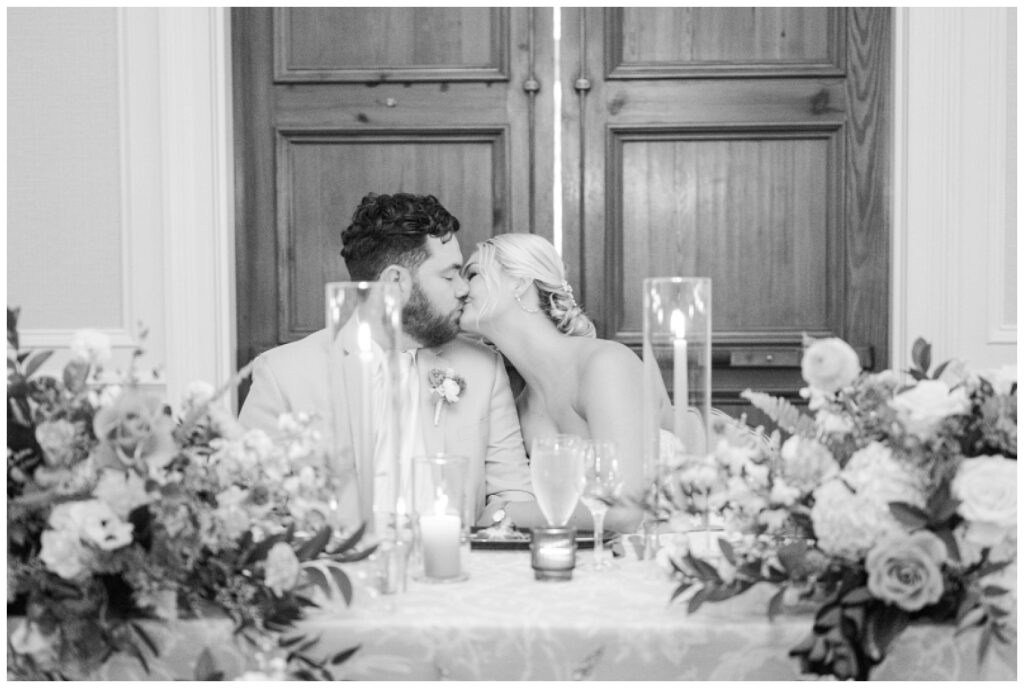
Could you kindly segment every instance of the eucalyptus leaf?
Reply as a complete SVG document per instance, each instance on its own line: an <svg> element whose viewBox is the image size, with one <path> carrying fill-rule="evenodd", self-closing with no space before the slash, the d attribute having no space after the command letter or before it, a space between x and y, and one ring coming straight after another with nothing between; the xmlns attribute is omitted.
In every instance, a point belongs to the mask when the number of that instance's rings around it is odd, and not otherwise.
<svg viewBox="0 0 1024 688"><path fill-rule="evenodd" d="M1003 595L1007 594L1010 591L1005 588L995 585L987 585L982 589L983 594L988 597Z"/></svg>
<svg viewBox="0 0 1024 688"><path fill-rule="evenodd" d="M350 580L346 573L342 570L333 566L329 566L329 571L344 599L347 606L351 605L353 594L353 588Z"/></svg>
<svg viewBox="0 0 1024 688"><path fill-rule="evenodd" d="M912 360L920 372L927 374L931 364L931 345L925 340L919 337L915 341L912 348Z"/></svg>
<svg viewBox="0 0 1024 688"><path fill-rule="evenodd" d="M331 595L331 589L327 577L320 569L315 566L306 566L302 569L307 577L310 585L318 587L322 590L325 596L329 598Z"/></svg>
<svg viewBox="0 0 1024 688"><path fill-rule="evenodd" d="M769 601L767 611L768 618L771 623L783 610L784 597L786 588L782 587L771 598Z"/></svg>
<svg viewBox="0 0 1024 688"><path fill-rule="evenodd" d="M362 647L358 645L348 649L337 653L330 658L330 664L337 665L346 661L350 658Z"/></svg>
<svg viewBox="0 0 1024 688"><path fill-rule="evenodd" d="M43 350L35 353L28 361L25 366L25 370L24 375L26 379L38 370L40 366L52 356L54 352L51 350Z"/></svg>
<svg viewBox="0 0 1024 688"><path fill-rule="evenodd" d="M724 537L718 537L718 544L723 555L731 565L736 566L736 557L732 545Z"/></svg>
<svg viewBox="0 0 1024 688"><path fill-rule="evenodd" d="M695 613L707 598L710 593L708 585L705 585L690 598L687 605L687 614Z"/></svg>
<svg viewBox="0 0 1024 688"><path fill-rule="evenodd" d="M673 592L670 598L669 603L673 602L681 595L692 587L694 583L690 581L680 583Z"/></svg>
<svg viewBox="0 0 1024 688"><path fill-rule="evenodd" d="M888 505L891 513L897 520L912 529L917 529L925 527L929 521L929 514L915 505L903 502L890 502Z"/></svg>
<svg viewBox="0 0 1024 688"><path fill-rule="evenodd" d="M296 555L300 562L304 561L308 561L317 557L323 550L330 538L332 531L331 526L326 525L317 532L311 539L306 542L297 550Z"/></svg>
<svg viewBox="0 0 1024 688"><path fill-rule="evenodd" d="M343 553L353 548L355 544L359 542L363 536L366 528L366 523L362 523L353 534L340 543L337 547L329 551L329 554L334 555Z"/></svg>

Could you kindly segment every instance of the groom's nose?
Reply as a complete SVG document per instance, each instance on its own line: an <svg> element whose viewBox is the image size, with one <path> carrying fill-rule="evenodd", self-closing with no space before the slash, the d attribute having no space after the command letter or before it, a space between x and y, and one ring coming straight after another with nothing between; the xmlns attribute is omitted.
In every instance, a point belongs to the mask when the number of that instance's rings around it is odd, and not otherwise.
<svg viewBox="0 0 1024 688"><path fill-rule="evenodd" d="M454 279L454 289L455 295L460 301L465 300L469 292L469 287L468 283L460 273Z"/></svg>

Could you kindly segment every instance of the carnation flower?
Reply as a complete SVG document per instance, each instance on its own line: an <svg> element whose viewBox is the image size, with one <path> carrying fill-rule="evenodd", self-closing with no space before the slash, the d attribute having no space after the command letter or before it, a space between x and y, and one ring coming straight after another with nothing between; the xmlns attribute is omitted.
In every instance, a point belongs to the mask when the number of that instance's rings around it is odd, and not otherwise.
<svg viewBox="0 0 1024 688"><path fill-rule="evenodd" d="M811 510L811 517L818 545L825 553L856 561L879 540L889 533L903 530L903 526L891 515L888 506L869 496L852 492L841 478L833 478L814 491L815 503Z"/></svg>
<svg viewBox="0 0 1024 688"><path fill-rule="evenodd" d="M947 556L946 546L935 534L927 530L921 530L908 535L898 534L883 540L868 552L866 560L869 591L878 599L894 604L907 611L917 611L939 600L943 592L943 582L941 567Z"/></svg>
<svg viewBox="0 0 1024 688"><path fill-rule="evenodd" d="M818 441L794 435L785 442L780 451L783 463L781 472L788 484L804 492L809 492L821 483L839 472L839 465L827 448Z"/></svg>
<svg viewBox="0 0 1024 688"><path fill-rule="evenodd" d="M998 456L981 456L964 460L960 465L951 485L952 493L960 502L957 511L970 522L988 523L1005 529L1016 525L1017 517L1016 511L1017 461Z"/></svg>
<svg viewBox="0 0 1024 688"><path fill-rule="evenodd" d="M300 570L300 564L291 546L284 542L277 542L267 553L266 564L265 583L278 597L296 586Z"/></svg>
<svg viewBox="0 0 1024 688"><path fill-rule="evenodd" d="M837 338L826 338L814 341L804 352L801 364L802 376L811 388L827 394L833 393L851 384L857 377L861 370L857 354L846 342Z"/></svg>
<svg viewBox="0 0 1024 688"><path fill-rule="evenodd" d="M76 514L80 519L80 531L82 538L104 550L111 551L130 544L132 540L133 524L122 521L107 503L100 500L95 499L79 503L80 509L76 510Z"/></svg>
<svg viewBox="0 0 1024 688"><path fill-rule="evenodd" d="M927 439L941 422L951 416L965 414L970 410L970 403L966 393L962 387L951 390L947 384L940 380L922 380L912 388L895 396L888 404L896 411L899 419L908 432L922 439Z"/></svg>
<svg viewBox="0 0 1024 688"><path fill-rule="evenodd" d="M111 360L111 341L107 335L94 329L82 329L73 334L70 345L71 354L76 360L94 365L101 365Z"/></svg>
<svg viewBox="0 0 1024 688"><path fill-rule="evenodd" d="M83 545L77 533L66 530L51 530L47 529L41 535L41 550L39 555L40 559L47 568L66 580L75 580L89 569L92 558L91 554Z"/></svg>

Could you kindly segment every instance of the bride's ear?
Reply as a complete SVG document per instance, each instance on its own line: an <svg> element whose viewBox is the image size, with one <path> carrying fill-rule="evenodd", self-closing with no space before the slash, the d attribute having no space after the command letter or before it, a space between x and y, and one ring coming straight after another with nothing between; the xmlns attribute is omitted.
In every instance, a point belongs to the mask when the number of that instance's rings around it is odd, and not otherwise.
<svg viewBox="0 0 1024 688"><path fill-rule="evenodd" d="M396 264L393 264L386 267L380 274L379 281L387 283L390 282L398 284L403 305L409 300L412 289L413 278L407 267Z"/></svg>

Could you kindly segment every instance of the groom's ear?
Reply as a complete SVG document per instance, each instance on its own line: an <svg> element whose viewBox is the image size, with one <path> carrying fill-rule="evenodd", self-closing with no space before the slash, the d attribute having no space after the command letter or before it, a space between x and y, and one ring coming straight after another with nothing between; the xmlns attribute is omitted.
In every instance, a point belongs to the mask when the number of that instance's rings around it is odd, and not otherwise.
<svg viewBox="0 0 1024 688"><path fill-rule="evenodd" d="M387 283L389 282L398 284L403 304L407 302L410 296L412 290L413 278L410 270L403 265L393 264L386 267L380 274L379 281Z"/></svg>

